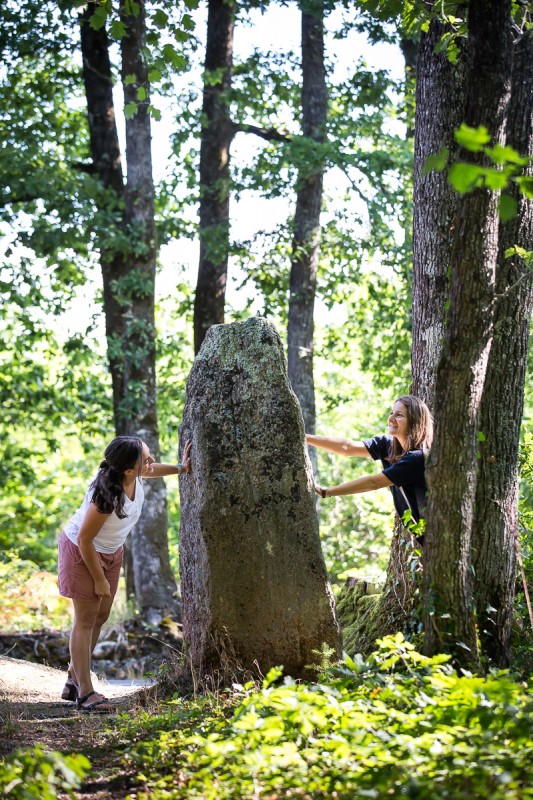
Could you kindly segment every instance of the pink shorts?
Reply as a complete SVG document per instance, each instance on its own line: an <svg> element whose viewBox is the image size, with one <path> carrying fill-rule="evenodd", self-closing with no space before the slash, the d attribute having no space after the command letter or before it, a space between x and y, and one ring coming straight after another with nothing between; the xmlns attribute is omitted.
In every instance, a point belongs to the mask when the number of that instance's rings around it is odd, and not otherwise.
<svg viewBox="0 0 533 800"><path fill-rule="evenodd" d="M94 590L94 581L83 559L79 548L62 531L58 543L58 574L59 594L66 597L82 600L92 601L97 599ZM122 562L123 546L113 553L109 554L96 552L105 576L110 586L112 598L116 595Z"/></svg>

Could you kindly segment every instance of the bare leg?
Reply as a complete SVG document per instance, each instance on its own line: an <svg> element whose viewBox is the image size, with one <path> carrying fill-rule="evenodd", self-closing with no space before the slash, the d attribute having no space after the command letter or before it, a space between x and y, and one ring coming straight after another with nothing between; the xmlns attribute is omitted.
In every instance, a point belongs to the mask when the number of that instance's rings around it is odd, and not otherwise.
<svg viewBox="0 0 533 800"><path fill-rule="evenodd" d="M102 601L99 597L92 601L73 600L75 615L70 640L70 648L72 668L78 682L78 695L77 704L79 709L86 712L107 713L113 712L113 707L101 693L95 693L90 673L91 656L95 634L95 628L97 627L96 636L98 635L103 619L107 617L112 601L111 597L104 607L104 612L100 614ZM99 625L97 626L97 620L101 620Z"/></svg>
<svg viewBox="0 0 533 800"><path fill-rule="evenodd" d="M90 665L92 649L93 633L102 600L96 597L94 601L89 601L73 599L74 611L75 616L70 638L71 676L78 686L79 695L82 696L93 690L90 672Z"/></svg>
<svg viewBox="0 0 533 800"><path fill-rule="evenodd" d="M103 597L98 602L98 607L92 628L90 636L89 669L90 671L90 658L99 637L102 627L109 617L114 598L112 597ZM76 684L80 687L77 672L73 662L72 653L72 633L71 635L71 661L68 668L69 675ZM87 601L74 601L74 603L87 602ZM84 694L80 688L79 693ZM76 605L74 607L76 614ZM91 689L86 690L90 691Z"/></svg>

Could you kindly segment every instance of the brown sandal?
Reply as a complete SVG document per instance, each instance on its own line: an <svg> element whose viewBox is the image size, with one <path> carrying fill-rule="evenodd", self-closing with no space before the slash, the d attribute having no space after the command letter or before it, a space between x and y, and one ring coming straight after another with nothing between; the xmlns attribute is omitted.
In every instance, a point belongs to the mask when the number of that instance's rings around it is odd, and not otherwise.
<svg viewBox="0 0 533 800"><path fill-rule="evenodd" d="M115 708L110 704L109 700L99 693L93 690L83 696L78 696L76 703L78 710L85 713L98 713L105 714L114 712ZM85 705L88 699L94 695L97 699L87 705Z"/></svg>

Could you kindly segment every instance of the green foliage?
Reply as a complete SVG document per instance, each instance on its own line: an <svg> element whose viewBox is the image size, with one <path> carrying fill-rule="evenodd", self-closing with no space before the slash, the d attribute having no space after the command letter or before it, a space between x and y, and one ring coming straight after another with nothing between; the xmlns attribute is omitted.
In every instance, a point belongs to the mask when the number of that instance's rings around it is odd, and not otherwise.
<svg viewBox="0 0 533 800"><path fill-rule="evenodd" d="M478 188L487 188L493 191L502 191L515 184L523 195L528 198L533 198L533 178L520 174L530 161L527 156L523 156L509 146L496 145L489 147L490 135L484 126L473 128L463 124L455 132L456 141L464 149L479 156L484 156L485 162L492 162L495 166L489 166L485 163L459 161L452 164L449 169L449 181L456 190L463 194ZM429 158L424 166L425 173L432 170L443 171L447 164L449 152L444 147L440 153ZM510 196L504 193L500 200L500 214L504 222L516 216L516 201Z"/></svg>
<svg viewBox="0 0 533 800"><path fill-rule="evenodd" d="M3 559L0 563L0 584L1 588L0 627L1 631L24 631L50 628L65 629L70 628L71 620L69 601L58 595L57 578L55 574L39 570L33 562L21 560L9 552L3 554Z"/></svg>
<svg viewBox="0 0 533 800"><path fill-rule="evenodd" d="M524 574L531 598L533 583L533 435L530 431L529 419L524 424L525 433L521 444L519 457L521 485L519 498L518 521L520 558L524 570ZM533 631L527 601L522 583L522 569L520 564L517 571L517 593L515 603L516 622L514 630L513 643L513 664L516 669L528 674L533 673Z"/></svg>
<svg viewBox="0 0 533 800"><path fill-rule="evenodd" d="M112 439L112 429L109 425L98 433L84 433L81 427L76 432L82 437L79 443L65 432L57 433L57 451L51 450L46 440L38 431L12 432L4 446L3 458L6 466L2 479L2 489L0 505L0 544L5 558L15 555L26 561L32 561L42 569L55 570L57 557L56 546L58 536L64 524L80 504L89 483L95 472L107 439Z"/></svg>
<svg viewBox="0 0 533 800"><path fill-rule="evenodd" d="M195 46L194 32L196 23L190 13L198 8L200 0L184 0L170 4L164 0L151 4L145 17L146 33L146 43L144 49L144 57L148 66L150 83L158 84L158 88L164 91L170 87L174 75L188 70L190 66L188 53L186 47ZM140 5L134 0L127 0L115 8L108 0L97 0L95 9L89 21L92 28L98 30L106 26L112 39L119 40L126 34L128 26L128 17L137 17L140 12ZM137 105L132 102L125 107L126 118L131 118L137 111ZM142 91L138 98L141 102L148 93L148 87L141 87ZM151 106L151 113L155 116L161 112Z"/></svg>
<svg viewBox="0 0 533 800"><path fill-rule="evenodd" d="M81 785L83 779L90 772L90 762L82 755L64 755L54 751L45 751L40 745L30 749L17 751L0 764L0 793L11 800L56 800L62 792L70 793Z"/></svg>
<svg viewBox="0 0 533 800"><path fill-rule="evenodd" d="M520 800L532 795L533 763L531 759L533 710L530 691L504 673L494 673L486 679L466 674L459 677L447 663L447 656L423 657L400 634L378 642L379 648L367 661L347 658L319 684L297 683L287 678L280 684L280 669L271 670L259 691L253 684L233 687L239 703L230 719L225 718L220 709L200 722L178 707L161 720L162 733L144 720L143 727L150 737L128 731L124 739L144 739L128 749L126 760L141 769L145 790L136 796L153 799L202 797L206 800L285 796L323 798L392 797L469 799L473 797Z"/></svg>

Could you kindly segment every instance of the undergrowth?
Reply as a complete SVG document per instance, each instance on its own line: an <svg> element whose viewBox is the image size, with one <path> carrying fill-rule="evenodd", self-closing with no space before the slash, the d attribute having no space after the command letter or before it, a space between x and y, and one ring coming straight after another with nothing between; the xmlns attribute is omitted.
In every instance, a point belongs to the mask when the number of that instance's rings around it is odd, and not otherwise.
<svg viewBox="0 0 533 800"><path fill-rule="evenodd" d="M380 649L366 661L346 659L315 684L298 683L283 677L280 668L271 671L260 688L253 684L234 686L232 692L182 705L178 700L162 714L123 722L122 738L129 743L125 759L128 767L138 770L142 790L134 794L139 800L195 797L213 800L228 798L368 798L397 797L466 800L475 797L522 800L533 795L533 698L526 684L517 682L502 671L485 678L454 672L443 655L429 659L421 655L400 635L379 641Z"/></svg>
<svg viewBox="0 0 533 800"><path fill-rule="evenodd" d="M116 771L136 776L132 800L179 800L191 797L206 800L274 800L288 797L309 799L394 798L469 800L480 796L488 800L522 800L533 797L533 696L529 685L500 670L483 677L453 671L447 656L423 657L399 634L378 641L379 649L365 661L359 657L335 665L325 664L314 683L299 683L283 676L281 668L272 669L261 685L251 683L189 699L175 698L149 711L139 709L109 721L106 748L115 755ZM9 757L0 771L0 795L13 800L55 798L82 781L88 764L35 749Z"/></svg>

